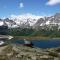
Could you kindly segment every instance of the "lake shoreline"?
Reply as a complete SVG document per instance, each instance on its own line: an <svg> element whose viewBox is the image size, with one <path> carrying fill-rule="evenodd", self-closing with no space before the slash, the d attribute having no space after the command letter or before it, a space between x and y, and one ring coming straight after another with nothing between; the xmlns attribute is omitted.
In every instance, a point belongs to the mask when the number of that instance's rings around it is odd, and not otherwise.
<svg viewBox="0 0 60 60"><path fill-rule="evenodd" d="M54 38L49 37L45 37L33 36L29 37L31 36L14 36L13 35L14 39L24 40L22 39L33 40L49 40L54 39L52 40L59 39L60 39L60 37L52 37Z"/></svg>

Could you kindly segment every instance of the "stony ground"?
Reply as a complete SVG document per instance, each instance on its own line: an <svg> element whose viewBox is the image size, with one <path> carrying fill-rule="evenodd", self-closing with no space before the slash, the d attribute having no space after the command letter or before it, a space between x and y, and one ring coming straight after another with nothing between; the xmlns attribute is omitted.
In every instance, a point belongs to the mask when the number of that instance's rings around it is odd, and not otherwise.
<svg viewBox="0 0 60 60"><path fill-rule="evenodd" d="M60 60L60 48L59 47L57 48L44 49L38 48L35 47L35 48L28 47L20 45L8 45L0 47L0 60Z"/></svg>

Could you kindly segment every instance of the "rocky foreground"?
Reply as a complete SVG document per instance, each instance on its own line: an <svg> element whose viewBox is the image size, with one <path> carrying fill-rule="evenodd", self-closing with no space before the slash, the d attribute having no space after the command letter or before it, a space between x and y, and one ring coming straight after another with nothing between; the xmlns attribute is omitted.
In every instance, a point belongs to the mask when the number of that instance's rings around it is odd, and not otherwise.
<svg viewBox="0 0 60 60"><path fill-rule="evenodd" d="M0 49L0 60L60 60L60 48L53 48L47 49L35 48L37 47L33 48L20 45L7 45L5 46L1 46Z"/></svg>

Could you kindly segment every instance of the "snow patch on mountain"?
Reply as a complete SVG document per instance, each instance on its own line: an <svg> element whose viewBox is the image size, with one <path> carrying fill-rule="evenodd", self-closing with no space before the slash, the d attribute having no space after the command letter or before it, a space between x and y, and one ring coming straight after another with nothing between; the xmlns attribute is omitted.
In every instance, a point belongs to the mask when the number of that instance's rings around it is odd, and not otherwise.
<svg viewBox="0 0 60 60"><path fill-rule="evenodd" d="M49 19L47 22L46 20L46 25L50 24L50 23Z"/></svg>
<svg viewBox="0 0 60 60"><path fill-rule="evenodd" d="M0 26L2 26L4 24L3 21L0 21Z"/></svg>

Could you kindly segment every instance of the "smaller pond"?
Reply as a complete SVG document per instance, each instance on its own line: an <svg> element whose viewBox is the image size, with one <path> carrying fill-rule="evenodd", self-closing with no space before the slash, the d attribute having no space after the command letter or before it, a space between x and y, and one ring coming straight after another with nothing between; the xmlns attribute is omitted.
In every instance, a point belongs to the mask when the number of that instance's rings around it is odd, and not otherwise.
<svg viewBox="0 0 60 60"><path fill-rule="evenodd" d="M32 40L32 44L33 43L35 47L44 48L50 48L59 47L60 45L60 39L53 39L49 40ZM20 44L24 44L24 41L22 40L11 40L10 43L19 45Z"/></svg>

